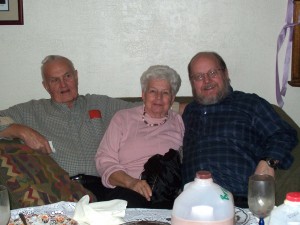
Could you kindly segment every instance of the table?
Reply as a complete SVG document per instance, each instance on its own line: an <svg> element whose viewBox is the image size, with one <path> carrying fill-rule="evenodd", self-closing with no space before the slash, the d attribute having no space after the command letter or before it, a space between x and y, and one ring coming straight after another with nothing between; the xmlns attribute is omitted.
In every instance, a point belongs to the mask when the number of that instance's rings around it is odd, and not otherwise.
<svg viewBox="0 0 300 225"><path fill-rule="evenodd" d="M15 219L19 218L19 213L28 214L41 214L60 213L65 215L69 217L73 217L74 211L77 203L71 202L64 202L60 202L43 206L31 207L11 210L11 219ZM127 208L124 219L125 222L138 221L151 221L155 220L156 221L167 222L171 225L171 214L172 210L160 209L151 209L131 208ZM251 212L247 209L237 208L236 206L235 210L236 220L236 225L257 225L258 221L256 217L253 216Z"/></svg>

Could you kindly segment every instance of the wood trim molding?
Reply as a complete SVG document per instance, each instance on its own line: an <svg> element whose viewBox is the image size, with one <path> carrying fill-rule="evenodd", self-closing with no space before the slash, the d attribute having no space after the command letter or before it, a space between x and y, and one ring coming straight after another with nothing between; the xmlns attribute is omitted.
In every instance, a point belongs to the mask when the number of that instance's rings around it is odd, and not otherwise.
<svg viewBox="0 0 300 225"><path fill-rule="evenodd" d="M300 25L298 25L294 27L293 36L292 57L291 74L291 81L287 82L292 86L296 87L300 87ZM298 21L298 19L300 15L300 0L294 0L294 10L293 21Z"/></svg>

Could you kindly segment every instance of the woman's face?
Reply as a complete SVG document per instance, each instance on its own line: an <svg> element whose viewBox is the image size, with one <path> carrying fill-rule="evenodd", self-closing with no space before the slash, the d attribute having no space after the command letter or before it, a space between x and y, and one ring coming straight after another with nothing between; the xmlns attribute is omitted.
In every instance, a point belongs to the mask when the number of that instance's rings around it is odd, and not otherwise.
<svg viewBox="0 0 300 225"><path fill-rule="evenodd" d="M161 118L165 116L173 103L175 96L172 96L171 87L168 81L160 79L153 79L148 82L148 85L145 92L142 93L142 97L145 105L145 110L147 114L154 118Z"/></svg>

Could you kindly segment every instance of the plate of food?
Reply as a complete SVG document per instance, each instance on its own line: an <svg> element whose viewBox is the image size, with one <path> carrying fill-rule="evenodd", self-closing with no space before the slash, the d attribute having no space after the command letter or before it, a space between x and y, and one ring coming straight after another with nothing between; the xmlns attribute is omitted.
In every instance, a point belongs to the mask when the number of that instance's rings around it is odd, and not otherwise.
<svg viewBox="0 0 300 225"><path fill-rule="evenodd" d="M46 214L21 214L19 218L14 219L10 219L8 225L24 225L25 223L23 222L21 217L26 220L27 225L45 225L49 224L54 225L52 224L59 225L78 225L78 223L76 221L69 217L63 214L59 213L54 213L48 214L44 213Z"/></svg>

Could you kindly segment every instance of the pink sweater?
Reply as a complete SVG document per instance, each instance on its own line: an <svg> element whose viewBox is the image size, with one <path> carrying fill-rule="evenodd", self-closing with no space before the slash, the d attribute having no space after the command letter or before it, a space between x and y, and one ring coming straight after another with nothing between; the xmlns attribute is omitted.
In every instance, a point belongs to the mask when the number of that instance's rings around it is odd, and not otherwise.
<svg viewBox="0 0 300 225"><path fill-rule="evenodd" d="M171 148L178 150L182 144L184 132L184 125L181 116L171 110L168 111L169 116L167 121L162 125L150 127L145 124L142 119L143 109L144 106L139 106L134 108L121 110L114 115L106 132L100 144L95 157L97 171L102 178L102 182L104 186L112 188L114 187L109 183L108 179L112 173L120 170L135 178L140 178L140 175L143 170L143 166L150 157L156 154L164 154ZM148 123L159 123L163 120L161 119L150 118L146 113L145 118Z"/></svg>

